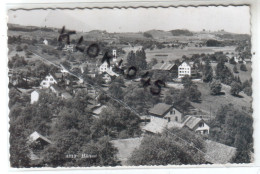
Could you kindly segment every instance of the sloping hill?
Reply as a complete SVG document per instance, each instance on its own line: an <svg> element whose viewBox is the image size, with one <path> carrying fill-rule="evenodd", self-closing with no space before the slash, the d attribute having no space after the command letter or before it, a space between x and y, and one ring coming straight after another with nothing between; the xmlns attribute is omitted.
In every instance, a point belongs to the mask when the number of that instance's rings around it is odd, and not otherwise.
<svg viewBox="0 0 260 174"><path fill-rule="evenodd" d="M232 103L235 107L239 108L246 107L246 109L249 109L251 105L252 99L253 98L248 96L242 92L240 92L241 98L231 95L229 91L230 91L230 86L222 84L222 92L226 94L216 96L210 95L210 89L208 84L200 82L199 82L195 84L199 85L198 86L198 88L202 95L201 96L202 102L200 103L195 103L193 102L192 104L195 108L200 109L200 110L209 114L210 114L211 111L212 116L215 116L217 111L221 106L222 105L226 105L230 103Z"/></svg>

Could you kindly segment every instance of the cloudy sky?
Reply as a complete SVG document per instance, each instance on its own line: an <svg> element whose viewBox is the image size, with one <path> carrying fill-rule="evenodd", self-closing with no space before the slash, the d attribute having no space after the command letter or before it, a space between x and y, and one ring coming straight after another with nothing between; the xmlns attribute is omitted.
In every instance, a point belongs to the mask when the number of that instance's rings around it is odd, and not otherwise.
<svg viewBox="0 0 260 174"><path fill-rule="evenodd" d="M145 31L155 29L168 31L174 29L188 29L192 31L200 31L203 29L214 31L223 29L226 31L235 33L250 34L250 9L248 6L228 7L190 7L166 8L134 9L95 9L90 10L86 9L82 10L33 10L29 11L19 10L16 11L8 10L8 22L17 24L35 26L43 26L60 28L65 25L69 29L74 29L80 31L101 30L105 30L109 32L134 32Z"/></svg>

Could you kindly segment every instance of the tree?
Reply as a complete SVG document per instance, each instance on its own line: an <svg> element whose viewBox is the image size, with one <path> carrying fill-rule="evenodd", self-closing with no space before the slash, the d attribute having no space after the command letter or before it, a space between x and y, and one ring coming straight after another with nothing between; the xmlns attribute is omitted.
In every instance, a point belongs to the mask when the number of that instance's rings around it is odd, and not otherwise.
<svg viewBox="0 0 260 174"><path fill-rule="evenodd" d="M123 90L121 84L116 82L112 82L108 90L108 91L110 94L111 95L117 99L121 99L120 100L123 98Z"/></svg>
<svg viewBox="0 0 260 174"><path fill-rule="evenodd" d="M250 153L253 152L253 148L252 144L253 140L253 119L251 115L246 111L239 108L237 108L233 105L232 104L228 104L228 105L221 106L218 110L216 116L209 124L211 128L210 135L209 137L215 141L231 146L236 147L237 149L237 155L235 159L234 158L234 162L241 163L246 163L250 162Z"/></svg>
<svg viewBox="0 0 260 174"><path fill-rule="evenodd" d="M158 62L159 61L155 58L152 58L151 63L150 62L151 66L152 66L156 65Z"/></svg>
<svg viewBox="0 0 260 174"><path fill-rule="evenodd" d="M184 88L188 88L191 87L192 83L192 81L190 77L191 76L186 75L181 79L182 85L183 83Z"/></svg>
<svg viewBox="0 0 260 174"><path fill-rule="evenodd" d="M233 79L234 78L232 73L228 67L226 66L224 61L220 61L217 65L215 72L216 72L216 79L220 80L223 83L229 85L232 83Z"/></svg>
<svg viewBox="0 0 260 174"><path fill-rule="evenodd" d="M197 85L192 84L190 88L186 89L187 91L188 97L189 95L189 100L193 102L199 102L201 98L201 92L198 90Z"/></svg>
<svg viewBox="0 0 260 174"><path fill-rule="evenodd" d="M213 80L210 84L210 94L213 95L218 95L221 91L222 86L220 81L218 80Z"/></svg>
<svg viewBox="0 0 260 174"><path fill-rule="evenodd" d="M241 92L242 88L241 84L237 82L233 81L235 82L232 82L230 92L231 94L236 96L240 93L238 92Z"/></svg>
<svg viewBox="0 0 260 174"><path fill-rule="evenodd" d="M247 71L247 68L245 64L241 64L240 66L240 70L243 71Z"/></svg>
<svg viewBox="0 0 260 174"><path fill-rule="evenodd" d="M19 45L16 46L16 51L19 52L23 51L22 47Z"/></svg>
<svg viewBox="0 0 260 174"><path fill-rule="evenodd" d="M146 32L144 32L143 35L144 37L149 38L153 38L153 37L150 33Z"/></svg>
<svg viewBox="0 0 260 174"><path fill-rule="evenodd" d="M136 60L136 65L138 69L143 70L147 69L146 54L144 49L142 48L141 50L137 50L135 54Z"/></svg>
<svg viewBox="0 0 260 174"><path fill-rule="evenodd" d="M127 63L129 67L132 66L136 66L136 60L135 53L132 51L130 51L127 56Z"/></svg>
<svg viewBox="0 0 260 174"><path fill-rule="evenodd" d="M234 57L232 57L229 61L229 63L235 65L236 63L234 59Z"/></svg>
<svg viewBox="0 0 260 174"><path fill-rule="evenodd" d="M177 138L171 134L171 131L168 131L160 135L145 136L142 141L138 149L134 150L131 156L128 160L128 164L133 165L171 165L194 164L200 164L205 163L203 153L193 147L198 145L202 152L203 150L203 140L200 138L202 141L198 141L195 139L199 137L189 131L180 133L179 134L179 130L174 130L174 134L181 138ZM181 135L186 135L187 139L186 137ZM189 144L195 144L192 146ZM188 141L182 141L187 140Z"/></svg>
<svg viewBox="0 0 260 174"><path fill-rule="evenodd" d="M211 82L213 77L213 70L210 64L210 61L207 59L206 63L203 69L203 81L206 82Z"/></svg>
<svg viewBox="0 0 260 174"><path fill-rule="evenodd" d="M94 138L98 138L104 136L109 136L114 138L118 137L119 133L125 130L127 137L124 138L126 138L133 137L137 135L140 135L141 131L139 126L140 120L139 116L138 116L130 110L121 106L118 104L114 103L112 106L112 104L108 107L102 110L99 119L95 119L91 127L92 137Z"/></svg>
<svg viewBox="0 0 260 174"><path fill-rule="evenodd" d="M233 70L234 73L239 73L236 65L234 65Z"/></svg>

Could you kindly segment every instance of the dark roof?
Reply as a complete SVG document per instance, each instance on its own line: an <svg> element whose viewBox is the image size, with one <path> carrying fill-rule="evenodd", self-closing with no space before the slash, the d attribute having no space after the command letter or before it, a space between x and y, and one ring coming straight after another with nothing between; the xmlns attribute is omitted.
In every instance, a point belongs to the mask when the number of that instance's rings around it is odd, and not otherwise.
<svg viewBox="0 0 260 174"><path fill-rule="evenodd" d="M163 103L159 103L157 104L152 108L149 110L149 113L154 115L163 116L174 106Z"/></svg>
<svg viewBox="0 0 260 174"><path fill-rule="evenodd" d="M205 143L206 153L205 157L206 161L207 161L213 164L223 164L230 163L232 159L236 154L236 148L234 147L228 146L214 141L208 140L206 140Z"/></svg>

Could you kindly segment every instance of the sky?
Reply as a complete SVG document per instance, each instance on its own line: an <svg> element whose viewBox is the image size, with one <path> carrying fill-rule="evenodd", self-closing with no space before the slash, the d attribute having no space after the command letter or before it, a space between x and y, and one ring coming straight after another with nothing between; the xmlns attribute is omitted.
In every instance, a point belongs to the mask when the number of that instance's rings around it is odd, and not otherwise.
<svg viewBox="0 0 260 174"><path fill-rule="evenodd" d="M172 8L152 8L146 9L142 8L136 9L91 9L93 10L85 9L81 10L77 9L73 10L29 10L31 11L19 10L16 11L8 10L8 22L16 24L34 26L43 26L59 28L63 26L69 29L73 29L78 31L105 30L109 32L142 32L154 29L167 31L175 29L187 29L191 31L201 31L204 29L212 31L217 31L223 29L228 32L244 34L250 34L250 6L230 6L226 7L218 6L219 7L212 6L208 7L184 7Z"/></svg>

